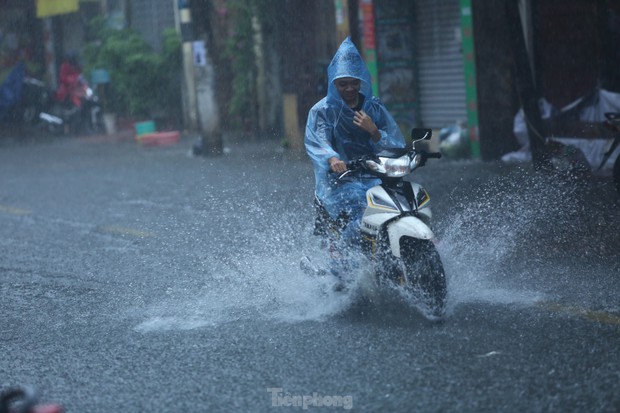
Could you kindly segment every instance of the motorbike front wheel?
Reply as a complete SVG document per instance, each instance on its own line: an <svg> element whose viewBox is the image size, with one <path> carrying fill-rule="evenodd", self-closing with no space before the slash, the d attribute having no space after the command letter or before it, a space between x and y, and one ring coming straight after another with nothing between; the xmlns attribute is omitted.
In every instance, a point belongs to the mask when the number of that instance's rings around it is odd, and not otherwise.
<svg viewBox="0 0 620 413"><path fill-rule="evenodd" d="M428 309L433 317L442 317L445 313L447 293L447 284L443 265L439 254L433 243L429 240L424 240L409 238L403 238L401 241L401 258L405 269L406 287L413 294L421 297L424 304Z"/></svg>

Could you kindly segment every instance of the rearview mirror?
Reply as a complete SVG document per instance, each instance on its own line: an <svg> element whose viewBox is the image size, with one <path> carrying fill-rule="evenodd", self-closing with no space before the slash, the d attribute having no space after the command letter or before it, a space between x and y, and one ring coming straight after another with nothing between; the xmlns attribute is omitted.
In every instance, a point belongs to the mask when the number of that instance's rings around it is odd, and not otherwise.
<svg viewBox="0 0 620 413"><path fill-rule="evenodd" d="M430 129L418 128L413 128L411 132L411 138L413 142L415 142L423 140L430 140L432 136L432 130Z"/></svg>

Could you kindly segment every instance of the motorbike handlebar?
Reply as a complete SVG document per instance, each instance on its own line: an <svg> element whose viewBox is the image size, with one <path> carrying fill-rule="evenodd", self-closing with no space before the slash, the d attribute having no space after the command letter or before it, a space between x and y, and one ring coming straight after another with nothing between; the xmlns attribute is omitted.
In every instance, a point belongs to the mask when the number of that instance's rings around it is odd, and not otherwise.
<svg viewBox="0 0 620 413"><path fill-rule="evenodd" d="M442 153L440 152L423 152L423 151L419 153L422 153L423 155L423 156L429 159L441 159L442 155Z"/></svg>
<svg viewBox="0 0 620 413"><path fill-rule="evenodd" d="M375 155L367 155L356 159L346 162L347 171L341 174L338 179L341 179L351 173L363 168L363 162L369 159L375 159L378 157ZM427 159L442 159L442 152L437 152L415 151L416 155L420 155L421 159L418 166L422 166L425 165Z"/></svg>
<svg viewBox="0 0 620 413"><path fill-rule="evenodd" d="M430 159L440 159L442 156L441 152L433 152L419 151L418 154L421 155L421 159L418 164L418 168L425 165L427 160Z"/></svg>
<svg viewBox="0 0 620 413"><path fill-rule="evenodd" d="M350 161L349 161L345 163L346 165L347 171L351 171L355 170L359 168L361 163L366 158L362 158Z"/></svg>

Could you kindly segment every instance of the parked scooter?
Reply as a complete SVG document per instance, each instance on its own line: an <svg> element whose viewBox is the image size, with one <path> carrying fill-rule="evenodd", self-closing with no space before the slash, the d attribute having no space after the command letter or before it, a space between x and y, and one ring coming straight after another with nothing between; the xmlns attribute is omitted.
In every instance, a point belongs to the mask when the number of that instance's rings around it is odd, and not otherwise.
<svg viewBox="0 0 620 413"><path fill-rule="evenodd" d="M414 145L414 150L396 149L384 151L376 155L367 155L347 163L348 170L338 178L343 179L352 172L361 171L379 177L383 182L367 191L367 206L361 222L362 253L373 263L374 272L379 283L397 286L426 308L432 317L442 317L445 311L447 292L447 283L441 258L434 244L434 236L430 223L432 217L429 194L419 184L403 180L415 169L425 165L428 159L441 157L441 153L430 153L415 149L415 142L431 139L432 131L428 129L413 129L411 134ZM329 243L334 243L343 225L342 221L332 219L319 201L318 206L315 233L326 236ZM318 275L327 275L327 271L318 270L305 256L300 264L304 271Z"/></svg>
<svg viewBox="0 0 620 413"><path fill-rule="evenodd" d="M52 104L52 99L51 94L44 82L35 78L26 76L23 80L22 91L22 95L16 109L18 119L25 125L30 126L38 126L40 123L40 114L45 113L50 111ZM59 127L63 124L62 119L49 119L48 121ZM49 131L55 132L53 129Z"/></svg>
<svg viewBox="0 0 620 413"><path fill-rule="evenodd" d="M98 97L85 79L81 75L77 84L66 99L62 101L58 100L54 94L53 99L53 104L48 112L43 112L38 116L42 121L56 125L58 119L61 119L65 133L97 133L103 131L102 112Z"/></svg>
<svg viewBox="0 0 620 413"><path fill-rule="evenodd" d="M41 404L38 402L38 398L35 392L31 387L21 386L6 389L0 392L0 413L61 413L64 411L63 407L57 404Z"/></svg>
<svg viewBox="0 0 620 413"><path fill-rule="evenodd" d="M56 135L72 133L98 133L103 131L102 112L98 97L86 81L81 81L80 86L75 92L79 101L79 105L74 104L77 100L71 99L63 102L56 100L54 91L49 90L45 83L32 77L24 77L22 91L22 97L16 109L22 122L26 125L40 128Z"/></svg>
<svg viewBox="0 0 620 413"><path fill-rule="evenodd" d="M605 113L606 121L607 126L615 132L616 134L613 140L610 145L609 149L604 153L603 159L598 169L604 168L603 167L619 145L620 143L620 113L610 112ZM614 163L612 175L614 180L617 191L620 193L620 154L616 159Z"/></svg>

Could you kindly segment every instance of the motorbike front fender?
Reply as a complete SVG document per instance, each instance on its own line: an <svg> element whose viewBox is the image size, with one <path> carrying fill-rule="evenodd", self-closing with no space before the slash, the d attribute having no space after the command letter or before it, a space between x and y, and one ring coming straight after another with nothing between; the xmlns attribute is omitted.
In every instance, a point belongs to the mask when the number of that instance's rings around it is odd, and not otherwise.
<svg viewBox="0 0 620 413"><path fill-rule="evenodd" d="M400 240L404 235L412 238L429 240L435 237L431 229L421 219L411 216L407 216L388 224L387 230L392 254L397 257L401 257L400 248Z"/></svg>

